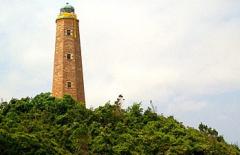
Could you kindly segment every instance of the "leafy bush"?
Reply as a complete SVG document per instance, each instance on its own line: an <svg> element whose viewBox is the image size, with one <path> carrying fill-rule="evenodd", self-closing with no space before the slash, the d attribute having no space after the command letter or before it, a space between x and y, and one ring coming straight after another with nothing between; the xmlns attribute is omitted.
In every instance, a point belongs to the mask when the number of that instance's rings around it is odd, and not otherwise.
<svg viewBox="0 0 240 155"><path fill-rule="evenodd" d="M126 155L135 154L141 154L152 155L156 154L163 155L167 154L172 155L187 155L195 154L200 155L204 154L219 155L240 155L239 146L227 144L221 135L220 137L217 131L201 123L199 126L199 130L187 127L175 120L172 116L166 118L162 115L158 115L149 108L144 111L139 104L134 104L130 107L126 109L122 109L118 104L113 104L107 103L103 106L93 109L88 109L75 101L69 96L64 96L63 99L57 99L51 96L50 93L42 93L33 98L12 99L9 103L2 103L0 106L0 149L1 155L8 154L85 154L122 154Z"/></svg>

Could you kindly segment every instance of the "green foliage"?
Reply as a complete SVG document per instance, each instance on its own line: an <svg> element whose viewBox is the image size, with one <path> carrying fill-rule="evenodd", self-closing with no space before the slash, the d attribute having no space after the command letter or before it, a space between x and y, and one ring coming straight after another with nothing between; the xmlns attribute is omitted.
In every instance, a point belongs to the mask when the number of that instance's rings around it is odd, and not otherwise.
<svg viewBox="0 0 240 155"><path fill-rule="evenodd" d="M224 140L222 136L219 136L217 131L201 123L199 126L199 130L187 127L175 120L173 116L165 117L162 115L158 115L150 108L144 111L140 104L135 103L124 111L119 104L112 104L108 103L95 109L88 109L75 101L69 96L64 96L62 100L50 96L50 93L42 93L33 98L12 99L9 103L4 102L0 104L0 151L1 155L8 154L72 154L76 155L93 154L139 155L140 154L153 155L157 154L162 155L189 155L193 154L200 155L208 154L213 155L240 155L239 146L227 144Z"/></svg>

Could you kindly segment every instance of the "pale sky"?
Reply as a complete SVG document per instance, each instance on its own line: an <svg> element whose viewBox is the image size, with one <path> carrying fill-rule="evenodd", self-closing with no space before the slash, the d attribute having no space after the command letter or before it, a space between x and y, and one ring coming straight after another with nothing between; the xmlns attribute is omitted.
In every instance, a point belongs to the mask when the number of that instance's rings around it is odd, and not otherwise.
<svg viewBox="0 0 240 155"><path fill-rule="evenodd" d="M189 126L197 127L202 122L218 130L229 143L240 143L240 61L240 0L234 0L100 0L68 0L70 4L74 6L80 22L80 30L83 60L86 99L88 107L96 107L105 103L110 100L114 101L120 93L125 99L124 108L135 102L141 102L144 107L150 106L150 99L157 108L158 113L162 113L167 116L172 115L179 121ZM0 0L0 47L1 51L0 62L0 98L7 100L13 97L18 98L37 95L41 92L51 92L55 35L55 21L60 9L67 1L61 0L30 0Z"/></svg>

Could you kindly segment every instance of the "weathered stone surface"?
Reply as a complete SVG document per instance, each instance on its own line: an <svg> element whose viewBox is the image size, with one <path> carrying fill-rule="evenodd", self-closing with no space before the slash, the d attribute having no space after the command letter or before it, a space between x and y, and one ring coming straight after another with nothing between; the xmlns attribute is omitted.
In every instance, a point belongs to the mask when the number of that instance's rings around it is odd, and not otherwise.
<svg viewBox="0 0 240 155"><path fill-rule="evenodd" d="M56 20L57 27L56 28L56 43L55 47L54 70L53 77L52 94L53 96L61 98L64 94L68 94L78 101L85 103L84 85L83 76L82 61L80 41L79 28L79 21L75 18L62 18ZM67 30L71 30L71 34L67 36ZM67 54L71 54L71 59L67 58ZM69 89L67 82L71 82L71 86Z"/></svg>

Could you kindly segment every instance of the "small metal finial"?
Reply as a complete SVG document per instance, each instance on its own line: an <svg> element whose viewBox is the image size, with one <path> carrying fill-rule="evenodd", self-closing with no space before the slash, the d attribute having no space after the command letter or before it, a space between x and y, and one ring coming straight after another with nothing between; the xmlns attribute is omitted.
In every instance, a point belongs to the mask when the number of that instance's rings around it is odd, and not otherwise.
<svg viewBox="0 0 240 155"><path fill-rule="evenodd" d="M66 4L68 5L70 3L67 2Z"/></svg>

